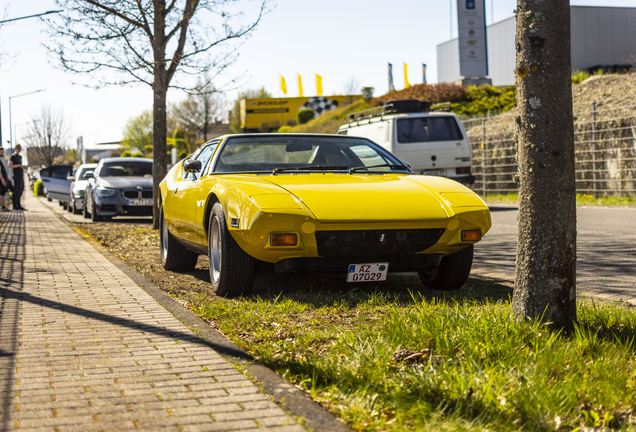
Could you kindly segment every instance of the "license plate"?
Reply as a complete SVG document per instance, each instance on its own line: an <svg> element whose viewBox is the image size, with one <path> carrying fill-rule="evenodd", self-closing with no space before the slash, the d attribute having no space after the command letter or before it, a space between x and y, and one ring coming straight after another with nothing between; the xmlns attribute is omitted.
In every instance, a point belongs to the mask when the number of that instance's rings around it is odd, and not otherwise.
<svg viewBox="0 0 636 432"><path fill-rule="evenodd" d="M444 170L425 170L421 172L422 175L439 176L444 176L446 175L446 171Z"/></svg>
<svg viewBox="0 0 636 432"><path fill-rule="evenodd" d="M152 199L133 199L131 200L127 200L129 206L152 206Z"/></svg>
<svg viewBox="0 0 636 432"><path fill-rule="evenodd" d="M388 263L371 263L369 264L350 264L347 276L347 282L369 282L382 281L386 280L388 269Z"/></svg>

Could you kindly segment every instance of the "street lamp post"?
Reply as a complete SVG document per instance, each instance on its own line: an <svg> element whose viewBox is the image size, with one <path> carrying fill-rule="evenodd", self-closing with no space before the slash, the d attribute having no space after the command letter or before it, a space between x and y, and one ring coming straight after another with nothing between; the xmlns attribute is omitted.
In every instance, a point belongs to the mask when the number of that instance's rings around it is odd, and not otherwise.
<svg viewBox="0 0 636 432"><path fill-rule="evenodd" d="M9 108L10 130L10 152L13 148L13 135L12 122L11 103L11 99L32 94L41 92L47 90L45 89L40 89L38 90L21 94L9 97Z"/></svg>
<svg viewBox="0 0 636 432"><path fill-rule="evenodd" d="M17 129L18 127L30 124L36 125L34 124L40 122L40 120L38 119L31 121L15 125L14 124L13 131L14 136L15 134L16 140L18 140L17 135Z"/></svg>

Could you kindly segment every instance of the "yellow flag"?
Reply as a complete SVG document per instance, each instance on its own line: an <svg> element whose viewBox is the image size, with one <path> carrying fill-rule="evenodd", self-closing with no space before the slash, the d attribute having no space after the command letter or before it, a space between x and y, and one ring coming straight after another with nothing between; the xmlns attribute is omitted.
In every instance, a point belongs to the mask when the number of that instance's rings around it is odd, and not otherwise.
<svg viewBox="0 0 636 432"><path fill-rule="evenodd" d="M303 93L302 78L300 74L298 74L298 85L299 97L303 97Z"/></svg>
<svg viewBox="0 0 636 432"><path fill-rule="evenodd" d="M408 75L407 68L408 66L405 62L404 64L404 74L405 88L410 88L410 85L408 79Z"/></svg>
<svg viewBox="0 0 636 432"><path fill-rule="evenodd" d="M320 75L316 74L316 82L317 96L323 96L322 82L322 78Z"/></svg>
<svg viewBox="0 0 636 432"><path fill-rule="evenodd" d="M283 76L281 74L280 78L281 78L280 84L282 92L286 95L287 93L286 82Z"/></svg>

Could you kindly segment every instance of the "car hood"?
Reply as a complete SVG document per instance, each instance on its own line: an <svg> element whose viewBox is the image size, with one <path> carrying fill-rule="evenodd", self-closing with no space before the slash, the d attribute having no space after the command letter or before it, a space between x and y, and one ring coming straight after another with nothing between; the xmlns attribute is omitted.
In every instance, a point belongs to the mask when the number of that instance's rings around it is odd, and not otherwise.
<svg viewBox="0 0 636 432"><path fill-rule="evenodd" d="M135 188L138 186L145 188L152 188L153 184L153 179L149 177L100 177L97 182L97 185L110 188L121 189Z"/></svg>
<svg viewBox="0 0 636 432"><path fill-rule="evenodd" d="M303 202L320 222L363 221L436 221L448 219L448 215L440 201L421 183L410 180L409 176L393 175L348 175L328 174L288 175L270 176L267 180L283 188Z"/></svg>

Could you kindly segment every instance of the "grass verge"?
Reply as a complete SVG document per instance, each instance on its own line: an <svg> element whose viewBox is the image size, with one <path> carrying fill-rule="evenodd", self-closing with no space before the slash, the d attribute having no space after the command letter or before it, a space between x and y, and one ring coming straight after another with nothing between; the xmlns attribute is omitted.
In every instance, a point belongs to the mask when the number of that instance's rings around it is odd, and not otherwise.
<svg viewBox="0 0 636 432"><path fill-rule="evenodd" d="M510 309L510 288L491 283L471 280L472 288L455 293L425 292L386 288L348 290L333 284L328 288L305 290L261 291L258 296L219 301L201 301L194 310L262 362L300 387L355 430L363 431L440 430L572 430L578 427L629 429L634 427L633 408L636 404L635 344L636 332L636 314L630 310L606 305L579 304L579 324L569 333L551 328L550 323L530 322L514 323Z"/></svg>
<svg viewBox="0 0 636 432"><path fill-rule="evenodd" d="M592 195L581 194L577 194L576 199L577 205L606 206L636 206L636 196L626 196L622 197L616 196L609 196L596 198ZM487 203L495 203L518 204L519 198L518 194L508 194L504 195L486 195L484 199Z"/></svg>

